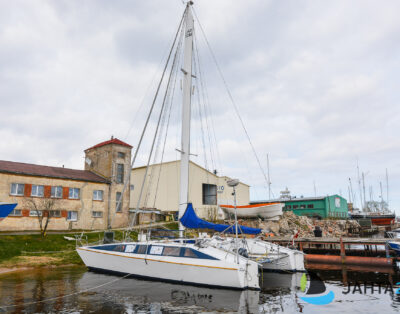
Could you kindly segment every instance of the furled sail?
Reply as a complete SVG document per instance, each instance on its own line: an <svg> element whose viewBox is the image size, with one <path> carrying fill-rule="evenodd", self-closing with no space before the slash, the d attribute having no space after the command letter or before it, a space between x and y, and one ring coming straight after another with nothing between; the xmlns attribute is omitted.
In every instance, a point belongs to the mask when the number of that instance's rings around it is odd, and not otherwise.
<svg viewBox="0 0 400 314"><path fill-rule="evenodd" d="M209 229L214 230L219 232L230 233L232 234L235 233L235 225L216 224L200 219L195 213L193 208L192 203L188 203L187 207L183 216L180 218L180 222L187 228L200 229ZM245 234L257 234L261 233L261 229L257 228L254 228L238 225L238 233L240 234L244 233Z"/></svg>

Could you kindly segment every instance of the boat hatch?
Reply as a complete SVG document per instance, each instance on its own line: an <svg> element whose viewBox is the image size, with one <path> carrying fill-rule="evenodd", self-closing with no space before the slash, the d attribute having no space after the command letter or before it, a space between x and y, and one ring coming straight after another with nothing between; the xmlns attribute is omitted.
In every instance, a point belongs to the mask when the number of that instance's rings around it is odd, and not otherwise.
<svg viewBox="0 0 400 314"><path fill-rule="evenodd" d="M214 260L218 260L217 258L196 250L192 248L182 247L169 246L157 245L148 245L126 244L118 244L114 245L105 245L89 247L92 249L107 251L122 252L126 253L141 254L153 255L164 256L169 256L189 258L205 259Z"/></svg>

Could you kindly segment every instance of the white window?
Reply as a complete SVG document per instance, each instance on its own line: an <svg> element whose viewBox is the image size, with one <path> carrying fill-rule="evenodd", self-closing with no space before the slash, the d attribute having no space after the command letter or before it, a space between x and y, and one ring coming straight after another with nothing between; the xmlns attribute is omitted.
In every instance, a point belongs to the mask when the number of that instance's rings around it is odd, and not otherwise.
<svg viewBox="0 0 400 314"><path fill-rule="evenodd" d="M103 216L103 212L101 211L92 211L92 217L95 218L102 218Z"/></svg>
<svg viewBox="0 0 400 314"><path fill-rule="evenodd" d="M80 189L78 188L69 188L69 199L79 199L80 191Z"/></svg>
<svg viewBox="0 0 400 314"><path fill-rule="evenodd" d="M32 185L32 187L31 196L42 197L44 196L44 186L42 185Z"/></svg>
<svg viewBox="0 0 400 314"><path fill-rule="evenodd" d="M10 216L22 216L22 210L18 209L14 209L9 215Z"/></svg>
<svg viewBox="0 0 400 314"><path fill-rule="evenodd" d="M42 216L43 214L44 213L40 210L36 211L38 210L30 210L29 216L33 217Z"/></svg>
<svg viewBox="0 0 400 314"><path fill-rule="evenodd" d="M93 193L93 200L103 201L103 191L101 190L94 190Z"/></svg>
<svg viewBox="0 0 400 314"><path fill-rule="evenodd" d="M52 186L51 189L51 197L54 198L62 198L62 190L63 192L62 186Z"/></svg>
<svg viewBox="0 0 400 314"><path fill-rule="evenodd" d="M163 247L161 246L153 246L155 245L151 246L150 253L150 254L157 255L161 255L163 251Z"/></svg>
<svg viewBox="0 0 400 314"><path fill-rule="evenodd" d="M78 219L78 212L76 211L68 211L67 218L67 220L72 221L77 221Z"/></svg>
<svg viewBox="0 0 400 314"><path fill-rule="evenodd" d="M11 189L10 194L13 195L24 195L24 186L25 186L24 184L16 183L12 183L11 185Z"/></svg>
<svg viewBox="0 0 400 314"><path fill-rule="evenodd" d="M121 192L116 192L116 210L117 212L121 212L122 210L122 203L123 201Z"/></svg>
<svg viewBox="0 0 400 314"><path fill-rule="evenodd" d="M127 253L132 253L135 249L136 245L130 245L130 244L126 246L125 251Z"/></svg>

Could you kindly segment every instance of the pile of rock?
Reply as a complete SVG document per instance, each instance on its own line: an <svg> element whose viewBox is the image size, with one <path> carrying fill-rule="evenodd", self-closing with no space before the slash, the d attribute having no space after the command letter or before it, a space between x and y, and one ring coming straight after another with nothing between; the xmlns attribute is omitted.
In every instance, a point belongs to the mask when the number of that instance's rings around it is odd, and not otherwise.
<svg viewBox="0 0 400 314"><path fill-rule="evenodd" d="M241 224L262 229L264 233L272 233L277 236L291 236L297 233L299 237L314 237L314 230L317 225L322 229L322 236L327 237L339 237L348 235L349 230L359 230L360 226L356 220L318 220L309 218L305 216L298 216L289 211L283 214L282 218L278 221L249 220L245 221L245 220L238 222Z"/></svg>

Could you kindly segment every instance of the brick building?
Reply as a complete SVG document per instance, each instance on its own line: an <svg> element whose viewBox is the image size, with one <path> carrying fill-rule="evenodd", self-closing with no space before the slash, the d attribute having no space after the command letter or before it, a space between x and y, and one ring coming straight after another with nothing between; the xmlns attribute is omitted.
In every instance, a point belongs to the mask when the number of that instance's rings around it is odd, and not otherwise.
<svg viewBox="0 0 400 314"><path fill-rule="evenodd" d="M54 167L7 161L0 161L0 201L18 203L16 208L0 225L0 231L17 230L38 230L40 225L36 216L42 214L30 208L28 200L36 200L40 204L41 199L54 199L54 206L50 212L51 218L49 223L48 230L95 229L104 229L109 226L116 227L124 227L128 224L129 202L129 189L122 195L124 183L129 179L129 174L132 146L114 138L110 140L103 142L85 150L85 170L70 169L62 167ZM122 197L121 206L117 206L117 200Z"/></svg>

